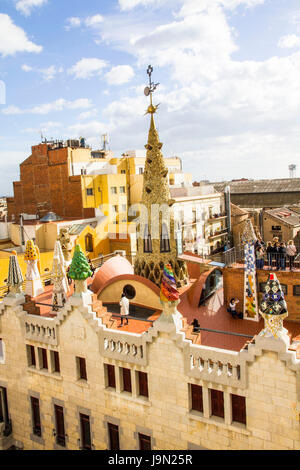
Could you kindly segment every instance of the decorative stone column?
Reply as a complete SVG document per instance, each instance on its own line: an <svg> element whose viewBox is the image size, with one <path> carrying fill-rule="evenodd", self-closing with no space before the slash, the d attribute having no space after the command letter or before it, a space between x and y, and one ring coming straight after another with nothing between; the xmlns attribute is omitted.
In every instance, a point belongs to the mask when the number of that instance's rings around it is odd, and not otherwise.
<svg viewBox="0 0 300 470"><path fill-rule="evenodd" d="M169 324L173 326L175 325L177 331L182 330L182 315L178 312L177 307L180 302L179 298L179 294L178 290L176 286L176 282L171 265L167 263L164 267L162 278L161 288L160 295L160 301L163 307L163 311L158 321L161 323Z"/></svg>
<svg viewBox="0 0 300 470"><path fill-rule="evenodd" d="M53 264L51 276L53 282L52 305L53 305L52 310L55 312L59 311L59 307L62 307L65 303L67 299L67 293L69 289L68 283L65 272L64 267L61 263L62 260L57 256L54 256L53 260Z"/></svg>
<svg viewBox="0 0 300 470"><path fill-rule="evenodd" d="M36 297L44 292L44 288L40 277L40 273L38 268L39 256L39 250L34 244L32 240L28 240L26 246L25 254L24 256L24 260L27 264L26 281L25 293L31 297Z"/></svg>

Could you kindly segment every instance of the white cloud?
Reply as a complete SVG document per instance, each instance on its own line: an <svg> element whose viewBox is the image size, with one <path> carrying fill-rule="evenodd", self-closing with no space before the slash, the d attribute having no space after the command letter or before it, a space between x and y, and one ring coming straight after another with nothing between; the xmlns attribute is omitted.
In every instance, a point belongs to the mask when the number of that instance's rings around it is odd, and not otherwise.
<svg viewBox="0 0 300 470"><path fill-rule="evenodd" d="M50 66L46 68L36 68L26 65L28 64L22 64L21 69L25 72L36 72L40 74L45 81L50 81L55 78L56 75L63 72L63 67L57 67L53 65Z"/></svg>
<svg viewBox="0 0 300 470"><path fill-rule="evenodd" d="M126 83L130 81L134 76L134 71L131 66L127 65L119 65L121 66L116 66L111 68L111 70L107 73L106 73L105 77L109 85L121 85Z"/></svg>
<svg viewBox="0 0 300 470"><path fill-rule="evenodd" d="M43 6L44 5L47 3L47 0L18 0L16 4L16 9L20 12L26 16L29 16L34 8Z"/></svg>
<svg viewBox="0 0 300 470"><path fill-rule="evenodd" d="M90 78L96 75L101 75L104 68L106 68L108 65L106 61L96 58L83 58L68 70L68 74L73 75L75 79L85 79Z"/></svg>
<svg viewBox="0 0 300 470"><path fill-rule="evenodd" d="M71 101L66 100L62 98L54 101L55 102L46 103L26 109L22 109L13 105L3 109L2 113L6 115L29 114L42 114L40 115L48 114L52 112L67 110L74 110L87 109L93 106L90 100L85 98L78 99Z"/></svg>
<svg viewBox="0 0 300 470"><path fill-rule="evenodd" d="M103 16L99 14L96 15L88 17L84 20L86 26L88 27L92 27L97 26L103 22L104 20Z"/></svg>
<svg viewBox="0 0 300 470"><path fill-rule="evenodd" d="M42 46L37 45L30 41L27 36L23 29L15 25L9 16L5 14L0 13L0 54L4 57L15 54L18 52L31 52L38 53L42 51Z"/></svg>
<svg viewBox="0 0 300 470"><path fill-rule="evenodd" d="M104 17L99 14L98 14L84 18L76 17L70 17L66 19L66 23L65 29L68 31L73 28L77 28L84 25L87 27L94 28L99 26L104 21Z"/></svg>
<svg viewBox="0 0 300 470"><path fill-rule="evenodd" d="M21 67L22 70L26 72L29 72L33 70L33 69L32 67L25 64L24 63Z"/></svg>
<svg viewBox="0 0 300 470"><path fill-rule="evenodd" d="M293 48L300 47L300 36L298 36L294 34L290 34L281 37L278 42L278 46L281 48Z"/></svg>
<svg viewBox="0 0 300 470"><path fill-rule="evenodd" d="M71 29L71 28L75 28L81 26L81 19L78 17L70 17L66 19L67 25L66 24L65 28L67 31Z"/></svg>
<svg viewBox="0 0 300 470"><path fill-rule="evenodd" d="M142 6L152 6L150 7L156 6L161 7L165 5L169 4L173 6L177 4L182 4L183 8L182 13L185 14L190 13L194 13L205 10L207 7L211 7L220 6L229 9L234 9L241 5L248 7L253 7L257 5L263 4L266 0L119 0L119 5L122 10L131 10L137 7Z"/></svg>

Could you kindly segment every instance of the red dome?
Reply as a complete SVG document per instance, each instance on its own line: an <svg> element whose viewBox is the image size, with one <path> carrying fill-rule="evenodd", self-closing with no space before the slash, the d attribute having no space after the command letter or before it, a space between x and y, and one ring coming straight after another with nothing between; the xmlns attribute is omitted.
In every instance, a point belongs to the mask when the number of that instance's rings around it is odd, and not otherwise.
<svg viewBox="0 0 300 470"><path fill-rule="evenodd" d="M91 288L94 293L98 293L103 286L113 278L122 275L127 274L134 275L134 269L130 262L124 257L118 255L106 261L96 273L92 283Z"/></svg>

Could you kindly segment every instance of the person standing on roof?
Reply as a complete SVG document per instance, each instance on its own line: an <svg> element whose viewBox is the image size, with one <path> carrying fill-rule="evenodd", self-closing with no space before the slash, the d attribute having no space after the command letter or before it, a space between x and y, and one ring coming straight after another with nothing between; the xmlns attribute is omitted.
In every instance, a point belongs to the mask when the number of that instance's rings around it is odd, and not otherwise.
<svg viewBox="0 0 300 470"><path fill-rule="evenodd" d="M121 322L119 326L123 326L123 321L125 318L126 322L125 325L128 325L128 320L127 316L129 315L129 301L124 292L123 291L120 302L121 310Z"/></svg>

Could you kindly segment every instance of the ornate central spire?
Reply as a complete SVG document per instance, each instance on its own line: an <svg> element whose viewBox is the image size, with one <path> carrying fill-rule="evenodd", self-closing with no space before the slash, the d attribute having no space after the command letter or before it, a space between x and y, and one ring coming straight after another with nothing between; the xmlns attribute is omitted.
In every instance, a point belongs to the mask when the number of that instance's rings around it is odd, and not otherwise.
<svg viewBox="0 0 300 470"><path fill-rule="evenodd" d="M138 241L137 257L135 263L135 273L149 279L160 286L165 263L171 265L176 281L178 287L188 282L187 270L184 262L177 259L177 251L174 230L174 217L171 207L174 202L170 197L169 183L168 178L168 170L161 151L162 145L154 121L154 115L157 110L159 105L153 106L152 95L158 85L152 82L152 75L153 67L149 66L147 72L149 76L149 85L145 88L144 92L146 96L150 96L150 102L146 114L151 114L150 123L150 127L148 135L148 141L145 147L147 151L143 181L142 205Z"/></svg>

